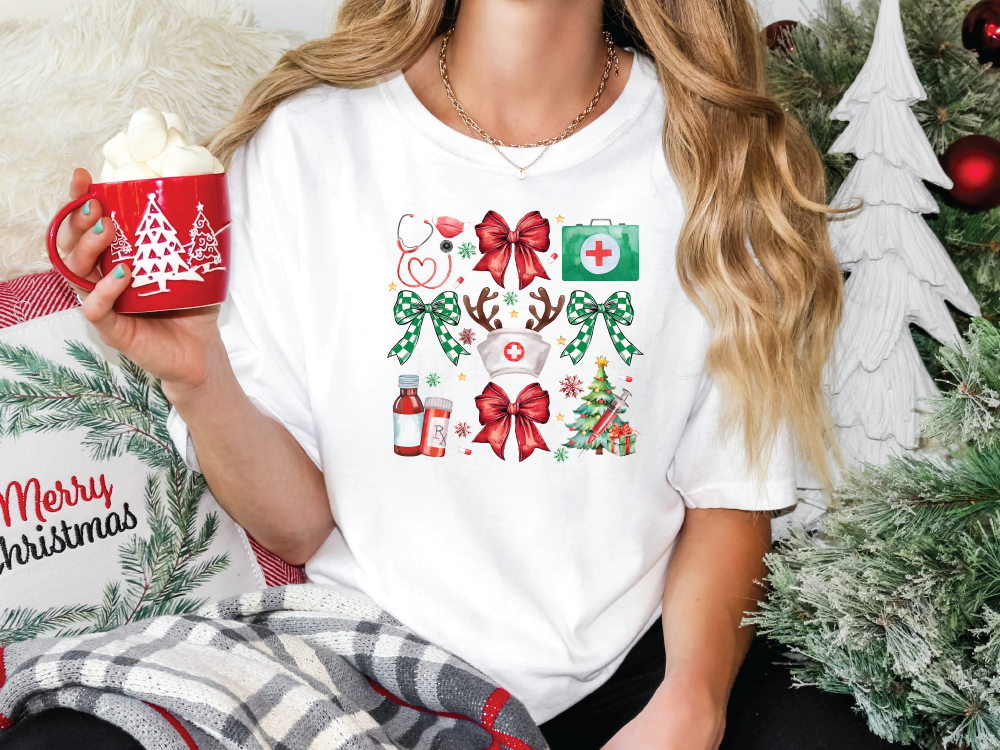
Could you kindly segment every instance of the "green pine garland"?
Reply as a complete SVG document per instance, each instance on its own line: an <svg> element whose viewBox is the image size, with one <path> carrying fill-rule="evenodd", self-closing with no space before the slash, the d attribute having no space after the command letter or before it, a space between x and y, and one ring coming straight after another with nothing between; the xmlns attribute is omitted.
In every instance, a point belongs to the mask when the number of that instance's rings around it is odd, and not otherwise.
<svg viewBox="0 0 1000 750"><path fill-rule="evenodd" d="M211 512L198 527L199 504L208 487L203 475L190 471L173 445L166 428L169 405L157 382L123 355L118 356L123 382L105 358L92 349L76 341L67 343L66 350L83 369L56 364L27 347L0 343L0 364L17 374L19 379L0 379L0 438L15 439L26 433L86 430L82 442L96 462L131 453L153 471L147 476L144 499L151 535L146 539L135 533L118 547L122 580L106 583L101 604L54 608L43 611L26 608L0 610L0 643L24 640L47 634L65 635L105 631L135 620L166 614L183 614L200 608L207 600L189 595L231 564L227 554L205 557L219 530L219 517Z"/></svg>
<svg viewBox="0 0 1000 750"><path fill-rule="evenodd" d="M980 750L1000 748L1000 449L1000 422L992 391L1000 381L1000 331L980 317L971 325L964 347L944 346L940 360L959 382L937 401L935 417L924 424L926 436L943 442L967 436L973 443L946 459L931 457L894 459L885 467L869 467L848 476L836 494L844 507L825 518L818 538L798 531L767 559L771 592L757 613L747 618L759 631L809 658L791 668L800 681L829 691L852 694L867 716L870 728L885 739L931 748L954 746Z"/></svg>

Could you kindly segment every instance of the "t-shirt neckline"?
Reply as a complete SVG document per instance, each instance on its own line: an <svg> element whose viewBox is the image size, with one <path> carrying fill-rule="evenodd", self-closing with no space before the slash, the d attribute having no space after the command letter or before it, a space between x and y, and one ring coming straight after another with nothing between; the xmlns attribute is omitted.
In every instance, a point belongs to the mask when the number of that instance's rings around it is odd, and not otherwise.
<svg viewBox="0 0 1000 750"><path fill-rule="evenodd" d="M649 104L659 85L651 60L635 51L633 64L627 81L620 95L608 109L585 127L562 141L553 144L545 155L527 174L538 175L557 172L580 163L605 147L636 121ZM453 129L436 118L413 93L401 71L379 84L387 101L405 123L419 132L422 136L461 161L473 163L477 168L492 172L509 173L516 178L516 169L509 164L488 144ZM516 164L527 165L541 153L543 147L525 149L503 149Z"/></svg>

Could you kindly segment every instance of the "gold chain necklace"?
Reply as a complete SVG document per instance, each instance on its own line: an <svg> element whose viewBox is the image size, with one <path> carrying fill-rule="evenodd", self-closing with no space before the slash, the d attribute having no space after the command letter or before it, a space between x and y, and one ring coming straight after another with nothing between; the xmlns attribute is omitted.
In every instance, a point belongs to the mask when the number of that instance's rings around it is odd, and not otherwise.
<svg viewBox="0 0 1000 750"><path fill-rule="evenodd" d="M604 39L608 46L606 67L597 92L587 107L566 129L556 136L531 143L518 145L505 143L489 135L474 121L458 100L451 87L448 75L446 61L446 51L448 43L455 29L454 25L444 36L439 56L439 71L450 102L462 120L472 137L478 136L493 147L501 157L518 170L518 179L525 180L525 171L539 161L553 144L565 139L573 133L594 109L598 103L609 79L612 67L617 77L619 64L613 41L609 32L603 31ZM500 151L500 147L515 148L529 148L543 146L543 151L530 163L521 167Z"/></svg>

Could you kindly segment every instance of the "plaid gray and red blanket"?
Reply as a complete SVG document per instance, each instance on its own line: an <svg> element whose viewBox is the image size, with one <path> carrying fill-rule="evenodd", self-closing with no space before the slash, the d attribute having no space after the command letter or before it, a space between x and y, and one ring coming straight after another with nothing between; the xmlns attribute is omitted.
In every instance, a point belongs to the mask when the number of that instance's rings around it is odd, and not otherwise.
<svg viewBox="0 0 1000 750"><path fill-rule="evenodd" d="M194 615L157 617L106 633L27 641L0 648L0 731L19 719L58 705L88 712L121 727L146 747L167 750L393 748L440 750L546 750L546 742L524 706L475 668L412 633L366 597L347 590L297 584L222 601Z"/></svg>

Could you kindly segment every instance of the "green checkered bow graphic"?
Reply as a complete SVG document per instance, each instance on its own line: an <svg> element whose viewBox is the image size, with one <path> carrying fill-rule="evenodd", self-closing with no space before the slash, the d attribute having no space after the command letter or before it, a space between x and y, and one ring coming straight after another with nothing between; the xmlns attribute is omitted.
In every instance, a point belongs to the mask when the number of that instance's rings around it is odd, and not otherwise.
<svg viewBox="0 0 1000 750"><path fill-rule="evenodd" d="M567 346L561 356L569 356L574 364L578 364L590 344L599 314L603 316L613 343L619 354L626 364L630 364L633 355L642 353L624 336L618 325L630 326L634 316L630 293L622 291L615 292L602 304L598 304L590 294L584 291L578 290L573 292L567 305L567 317L571 325L583 324L577 335Z"/></svg>
<svg viewBox="0 0 1000 750"><path fill-rule="evenodd" d="M419 339L425 313L429 314L443 351L456 366L460 356L469 354L451 335L445 326L458 324L461 318L461 310L456 293L452 291L441 292L428 306L423 302L418 294L404 289L398 294L394 309L395 322L400 325L409 325L404 335L389 353L388 357L396 356L400 364L404 364L410 357Z"/></svg>

